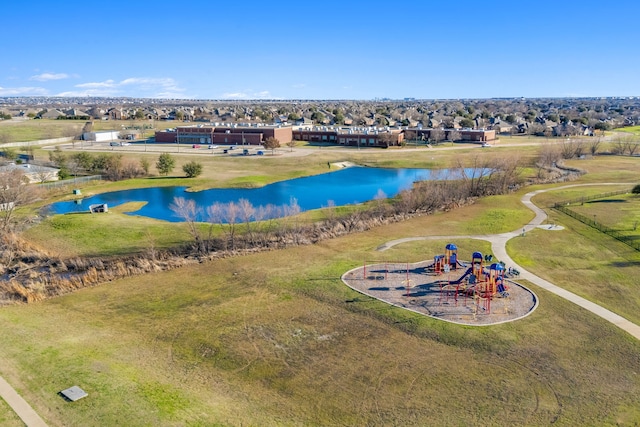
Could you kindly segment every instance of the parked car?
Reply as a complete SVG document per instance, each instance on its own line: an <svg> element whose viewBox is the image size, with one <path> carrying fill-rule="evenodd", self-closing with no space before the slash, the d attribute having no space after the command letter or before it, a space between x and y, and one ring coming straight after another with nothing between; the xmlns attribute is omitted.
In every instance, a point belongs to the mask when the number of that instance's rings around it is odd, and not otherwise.
<svg viewBox="0 0 640 427"><path fill-rule="evenodd" d="M121 141L120 146L130 146L131 144L127 142L122 142Z"/></svg>
<svg viewBox="0 0 640 427"><path fill-rule="evenodd" d="M264 152L262 150L258 150L260 151L257 151L257 155L264 155Z"/></svg>
<svg viewBox="0 0 640 427"><path fill-rule="evenodd" d="M210 145L209 144L208 149L216 149L220 147L217 145Z"/></svg>
<svg viewBox="0 0 640 427"><path fill-rule="evenodd" d="M193 148L195 149L200 148L200 145L196 144L193 144L192 147Z"/></svg>
<svg viewBox="0 0 640 427"><path fill-rule="evenodd" d="M118 142L110 142L110 146L120 146L120 143Z"/></svg>
<svg viewBox="0 0 640 427"><path fill-rule="evenodd" d="M243 155L249 155L249 150L247 149L243 149Z"/></svg>

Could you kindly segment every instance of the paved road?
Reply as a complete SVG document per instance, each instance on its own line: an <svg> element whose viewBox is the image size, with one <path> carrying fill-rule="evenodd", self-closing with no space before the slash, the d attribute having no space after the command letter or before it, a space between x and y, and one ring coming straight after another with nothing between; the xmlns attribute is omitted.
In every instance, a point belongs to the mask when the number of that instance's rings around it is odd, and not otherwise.
<svg viewBox="0 0 640 427"><path fill-rule="evenodd" d="M640 340L640 326L633 323L619 315L558 286L528 271L515 263L508 254L506 250L506 244L508 240L521 235L534 229L545 221L547 217L546 213L531 201L532 197L543 192L557 190L586 185L630 185L626 183L594 183L592 184L576 184L535 191L526 194L521 198L522 203L535 213L535 218L521 229L511 232L493 235L439 236L412 237L390 241L377 248L382 251L404 242L419 240L429 240L453 238L467 238L490 241L492 248L493 254L499 259L520 271L520 278L525 279L544 289L570 301L612 323Z"/></svg>
<svg viewBox="0 0 640 427"><path fill-rule="evenodd" d="M0 376L0 396L14 411L28 427L47 427L47 424L42 419L24 399Z"/></svg>

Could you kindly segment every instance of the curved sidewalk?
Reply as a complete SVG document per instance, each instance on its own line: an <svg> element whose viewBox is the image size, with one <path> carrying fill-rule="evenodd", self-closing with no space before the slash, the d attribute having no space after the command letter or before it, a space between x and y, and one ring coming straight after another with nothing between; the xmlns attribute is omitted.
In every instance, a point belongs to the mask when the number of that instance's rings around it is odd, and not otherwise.
<svg viewBox="0 0 640 427"><path fill-rule="evenodd" d="M453 238L468 238L489 241L492 247L493 254L499 259L520 271L520 279L525 279L544 289L557 295L585 309L610 322L640 340L640 326L605 308L539 277L516 264L506 251L506 244L508 240L534 229L545 221L547 216L544 210L536 206L531 200L533 196L545 192L580 186L595 185L630 185L627 183L595 183L591 184L575 184L530 192L522 197L521 202L535 213L535 218L521 229L512 232L493 235L471 235L413 237L389 241L377 248L380 252L401 243L418 240L431 240Z"/></svg>

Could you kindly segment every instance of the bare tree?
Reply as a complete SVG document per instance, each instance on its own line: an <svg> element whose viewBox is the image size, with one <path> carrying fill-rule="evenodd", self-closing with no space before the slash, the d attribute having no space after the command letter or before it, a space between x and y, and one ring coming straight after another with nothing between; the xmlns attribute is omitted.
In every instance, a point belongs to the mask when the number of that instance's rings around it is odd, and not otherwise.
<svg viewBox="0 0 640 427"><path fill-rule="evenodd" d="M527 129L527 133L533 135L539 135L544 134L545 129L543 125L539 123L531 123Z"/></svg>
<svg viewBox="0 0 640 427"><path fill-rule="evenodd" d="M73 156L67 160L66 165L67 168L70 174L74 177L76 177L83 168L82 167L78 161Z"/></svg>
<svg viewBox="0 0 640 427"><path fill-rule="evenodd" d="M375 204L378 214L382 214L384 210L385 202L386 201L388 197L386 193L381 189L378 189L378 190L374 197Z"/></svg>
<svg viewBox="0 0 640 427"><path fill-rule="evenodd" d="M292 197L289 204L283 207L283 215L286 219L282 223L285 228L285 234L287 230L291 232L295 244L300 244L300 225L298 215L302 210L298 204L297 199Z"/></svg>
<svg viewBox="0 0 640 427"><path fill-rule="evenodd" d="M405 138L405 140L409 141L413 141L417 139L417 133L416 131L408 130L404 132Z"/></svg>
<svg viewBox="0 0 640 427"><path fill-rule="evenodd" d="M44 182L55 180L57 176L54 169L44 167L40 166L31 166L31 167L35 174L35 176L40 183L46 183Z"/></svg>
<svg viewBox="0 0 640 427"><path fill-rule="evenodd" d="M561 158L559 148L551 144L547 143L542 145L538 158L535 163L538 169L538 178L542 178L543 172L547 169L554 167Z"/></svg>
<svg viewBox="0 0 640 427"><path fill-rule="evenodd" d="M246 199L243 198L238 201L238 208L240 219L244 222L249 239L253 242L253 233L251 225L256 211L255 207Z"/></svg>
<svg viewBox="0 0 640 427"><path fill-rule="evenodd" d="M135 178L141 176L145 174L140 162L132 159L127 159L122 162L122 166L121 171L123 178Z"/></svg>
<svg viewBox="0 0 640 427"><path fill-rule="evenodd" d="M570 139L568 139L563 141L560 145L560 149L561 157L564 159L571 159L575 157L576 151L576 142Z"/></svg>
<svg viewBox="0 0 640 427"><path fill-rule="evenodd" d="M336 212L335 208L336 206L335 201L331 200L328 200L326 206L323 206L323 212L325 217L325 221L329 222L333 222L335 220L336 216Z"/></svg>
<svg viewBox="0 0 640 427"><path fill-rule="evenodd" d="M383 132L378 134L378 140L384 147L388 147L394 145L395 141L397 141L397 137L391 133L389 132Z"/></svg>
<svg viewBox="0 0 640 427"><path fill-rule="evenodd" d="M157 256L158 251L157 250L157 246L155 237L148 228L145 232L145 238L148 244L147 248L149 256L150 256L152 261L155 261Z"/></svg>
<svg viewBox="0 0 640 427"><path fill-rule="evenodd" d="M258 237L261 238L261 244L266 245L268 241L273 228L274 212L274 207L271 203L265 206L263 205L258 206L255 210L254 216L255 222L255 227L258 232L257 233Z"/></svg>
<svg viewBox="0 0 640 427"><path fill-rule="evenodd" d="M14 228L15 223L14 218L15 210L21 206L35 201L39 196L39 188L28 184L29 181L22 170L15 169L5 172L0 172L0 233L4 233Z"/></svg>
<svg viewBox="0 0 640 427"><path fill-rule="evenodd" d="M197 249L202 252L206 250L205 243L203 242L197 222L199 216L201 212L201 210L196 204L194 200L189 199L189 200L182 197L174 197L173 202L169 207L174 214L176 216L182 219L188 226L189 232L194 239Z"/></svg>
<svg viewBox="0 0 640 427"><path fill-rule="evenodd" d="M485 178L493 173L491 166L486 158L478 156L473 156L470 161L463 162L463 160L458 158L455 174L459 176L466 185L468 195L472 197L477 197L485 194L484 189L487 183ZM468 168L464 168L466 164L470 164Z"/></svg>
<svg viewBox="0 0 640 427"><path fill-rule="evenodd" d="M445 136L445 132L444 129L438 128L434 129L431 129L429 133L429 139L432 143L437 144L444 140Z"/></svg>
<svg viewBox="0 0 640 427"><path fill-rule="evenodd" d="M458 141L462 139L462 136L460 132L456 130L451 130L448 134L448 140L453 142Z"/></svg>
<svg viewBox="0 0 640 427"><path fill-rule="evenodd" d="M110 155L107 160L105 167L105 171L107 176L110 180L116 181L122 179L123 175L123 154L116 154L114 155Z"/></svg>
<svg viewBox="0 0 640 427"><path fill-rule="evenodd" d="M612 153L620 155L624 155L624 154L626 150L626 143L624 139L618 137L613 141L612 148Z"/></svg>
<svg viewBox="0 0 640 427"><path fill-rule="evenodd" d="M227 241L229 242L231 250L235 249L236 224L239 216L239 209L237 203L231 202L225 204L218 202L206 208L209 223L217 223L225 225L224 229L227 235Z"/></svg>
<svg viewBox="0 0 640 427"><path fill-rule="evenodd" d="M589 146L589 151L592 156L596 155L601 144L601 138L600 137L591 139Z"/></svg>

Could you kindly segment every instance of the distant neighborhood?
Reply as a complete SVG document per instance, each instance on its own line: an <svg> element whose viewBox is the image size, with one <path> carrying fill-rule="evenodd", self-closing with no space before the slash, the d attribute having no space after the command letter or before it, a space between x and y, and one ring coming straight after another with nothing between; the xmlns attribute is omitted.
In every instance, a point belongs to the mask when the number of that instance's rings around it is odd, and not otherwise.
<svg viewBox="0 0 640 427"><path fill-rule="evenodd" d="M546 136L562 136L595 135L609 129L640 124L640 97L602 98L573 98L525 99L417 100L413 99L361 101L325 100L253 100L241 101L219 100L179 100L116 98L49 98L45 97L19 98L0 98L0 117L9 120L39 119L105 121L147 121L149 129L159 130L155 134L158 142L239 143L256 144L271 136L286 144L290 139L350 145L387 146L399 145L408 140L419 140L436 143L443 140L485 142L506 134L516 134ZM132 139L138 136L134 132L122 139Z"/></svg>

